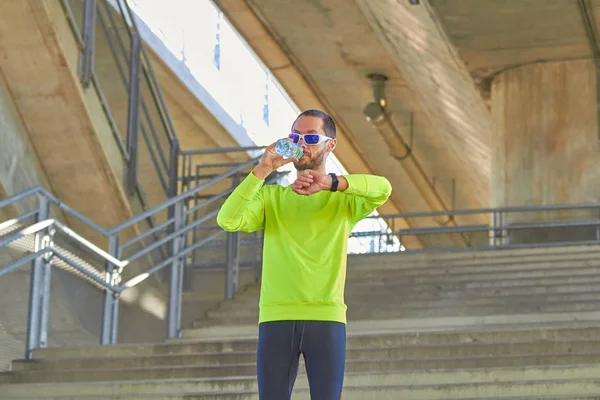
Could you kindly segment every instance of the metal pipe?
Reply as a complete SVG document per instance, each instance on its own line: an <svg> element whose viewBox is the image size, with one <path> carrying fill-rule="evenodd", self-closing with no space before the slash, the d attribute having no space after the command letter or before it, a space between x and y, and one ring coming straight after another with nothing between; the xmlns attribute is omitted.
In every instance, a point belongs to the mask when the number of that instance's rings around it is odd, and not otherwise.
<svg viewBox="0 0 600 400"><path fill-rule="evenodd" d="M178 202L174 208L175 229L177 236L173 239L172 248L173 261L171 267L171 271L169 285L167 318L167 338L173 338L179 335L181 322L182 282L183 266L182 257L179 255L183 247L183 237L180 233L184 224L184 211L183 202Z"/></svg>
<svg viewBox="0 0 600 400"><path fill-rule="evenodd" d="M120 246L121 250L122 250L141 240L142 240L151 235L167 227L173 223L175 221L172 219L170 219L165 222L139 235L124 243Z"/></svg>
<svg viewBox="0 0 600 400"><path fill-rule="evenodd" d="M381 135L391 151L392 157L399 161L407 174L425 201L434 211L441 210L446 211L448 210L441 197L423 169L416 159L412 150L412 146L406 143L394 126L386 109L385 84L388 79L385 75L375 73L367 75L371 82L373 93L373 102L367 105L363 112L366 118L378 131ZM441 225L446 225L453 222L452 216L441 215L433 218L435 222ZM414 128L413 116L411 113L411 142Z"/></svg>
<svg viewBox="0 0 600 400"><path fill-rule="evenodd" d="M151 90L158 100L162 108L161 118L166 119L166 123L171 133L171 138L175 141L177 146L180 146L179 140L177 136L176 131L162 94L161 88L157 80L150 60L144 47L142 47L142 55L146 63L150 78L151 78L153 85L150 86ZM134 14L126 0L123 7L120 1L118 3L119 8L125 17L125 10L128 15L135 32L140 33L139 29L135 20Z"/></svg>
<svg viewBox="0 0 600 400"><path fill-rule="evenodd" d="M24 191L0 200L0 208L10 205L15 202L22 200L39 193L42 188L39 184Z"/></svg>
<svg viewBox="0 0 600 400"><path fill-rule="evenodd" d="M453 214L458 215L481 214L490 214L496 212L507 213L516 212L520 213L527 212L553 211L568 210L600 209L600 203L581 203L579 204L562 204L554 205L532 206L506 207L473 209L466 209L450 211L426 212L415 212L392 214L382 214L375 216L368 216L367 219L392 218L411 218L428 217Z"/></svg>
<svg viewBox="0 0 600 400"><path fill-rule="evenodd" d="M205 149L185 150L181 153L189 155L210 154L214 154L234 152L239 152L257 150L263 150L268 146L251 146L241 147L237 147L215 148Z"/></svg>
<svg viewBox="0 0 600 400"><path fill-rule="evenodd" d="M37 258L43 256L48 254L46 253L51 253L54 251L51 249L41 249L41 250L30 254L23 258L4 267L0 271L0 277L17 269L23 265L33 261Z"/></svg>
<svg viewBox="0 0 600 400"><path fill-rule="evenodd" d="M139 251L130 256L125 262L130 263L135 260L144 255L168 242L177 238L177 236L185 234L199 225L214 217L218 214L219 210L214 210L207 214L196 220L192 223L187 225L183 224L177 231L177 220L175 223L175 230L170 234ZM181 202L176 204L182 204Z"/></svg>
<svg viewBox="0 0 600 400"><path fill-rule="evenodd" d="M120 268L123 268L129 264L128 260L121 261L81 236L59 222L55 221L54 223L57 228L70 237L74 239L81 244L104 259L109 261L114 264Z"/></svg>
<svg viewBox="0 0 600 400"><path fill-rule="evenodd" d="M41 278L42 288L41 292L42 296L41 301L40 339L39 346L43 348L47 347L48 341L48 331L50 304L51 282L51 277L52 267L50 263L52 255L52 253L47 253L43 256L39 258L42 260L42 274ZM43 239L45 248L52 248L53 246L52 239L54 230L48 229Z"/></svg>
<svg viewBox="0 0 600 400"><path fill-rule="evenodd" d="M26 342L25 357L28 361L32 358L32 354L34 350L40 347L42 332L42 323L43 301L45 293L44 286L44 277L45 273L44 268L45 260L41 256L32 261L30 284ZM47 198L41 196L38 217L38 222L46 221L50 215L50 204ZM35 238L33 251L38 252L44 250L46 244L43 231L37 231ZM45 230L49 225L44 228Z"/></svg>
<svg viewBox="0 0 600 400"><path fill-rule="evenodd" d="M40 186L38 190L40 195L46 198L53 204L63 211L69 214L98 232L105 236L108 236L108 231L104 229L94 222L80 213L68 206L48 192L46 189Z"/></svg>
<svg viewBox="0 0 600 400"><path fill-rule="evenodd" d="M115 344L116 340L116 333L117 327L112 325L118 322L114 319L114 314L116 310L115 303L118 300L117 293L111 291L107 289L104 295L104 301L100 342L101 345ZM115 274L119 274L117 266L109 261L106 261L105 268L107 281L111 284L115 284ZM119 236L117 234L109 236L109 253L117 258L119 254Z"/></svg>
<svg viewBox="0 0 600 400"><path fill-rule="evenodd" d="M96 27L95 21L96 11L96 0L85 0L84 7L82 32L83 34L83 50L80 54L79 59L79 75L83 87L87 89L90 85L91 77L93 72L94 62L95 29Z"/></svg>
<svg viewBox="0 0 600 400"><path fill-rule="evenodd" d="M95 72L92 72L91 81L95 88L105 115L107 117L113 136L117 142L120 151L125 161L129 162L130 158L124 141L119 128L115 120L101 85L99 81Z"/></svg>
<svg viewBox="0 0 600 400"><path fill-rule="evenodd" d="M239 258L240 236L240 232L227 232L226 258L227 266L225 284L225 299L231 299L234 297L237 290L239 270ZM232 189L235 189L239 184L240 177L237 174L233 176L232 183Z"/></svg>
<svg viewBox="0 0 600 400"><path fill-rule="evenodd" d="M74 261L65 256L61 251L55 248L52 252L53 256L58 258L84 275L100 285L113 291L117 291L117 287L116 287L95 275Z"/></svg>
<svg viewBox="0 0 600 400"><path fill-rule="evenodd" d="M108 230L109 235L111 233L119 232L132 225L144 219L173 205L178 202L194 195L204 189L211 186L252 165L260 160L260 156L255 158L239 165L239 166L232 169L215 178L201 184L196 187L168 200L163 203L144 212L132 218L127 221Z"/></svg>
<svg viewBox="0 0 600 400"><path fill-rule="evenodd" d="M74 16L71 8L69 4L68 5L68 0L61 0L61 4L65 13L70 27L76 39L76 41L80 51L84 49L85 45L82 36L76 23L76 20Z"/></svg>
<svg viewBox="0 0 600 400"><path fill-rule="evenodd" d="M129 68L128 107L127 142L127 151L130 157L128 165L126 188L128 195L134 195L137 186L139 149L138 144L139 140L140 118L139 114L140 106L140 81L139 77L140 61L140 51L141 41L138 34L133 34L131 42L131 52Z"/></svg>
<svg viewBox="0 0 600 400"><path fill-rule="evenodd" d="M211 198L205 202L201 203L186 211L185 214L188 215L197 211L227 196L232 193L234 189L232 188L231 188L217 195L211 196Z"/></svg>
<svg viewBox="0 0 600 400"><path fill-rule="evenodd" d="M463 226L447 227L415 228L403 229L394 232L395 235L409 236L433 234L463 233L472 232L483 232L488 231L494 227L488 225L461 225ZM560 222L554 221L546 223L541 222L529 224L517 224L499 227L506 231L530 229L540 229L545 228L568 227L597 226L598 220L576 220L573 222ZM367 231L363 232L355 232L351 233L350 237L365 237L386 235L386 232L378 231Z"/></svg>
<svg viewBox="0 0 600 400"><path fill-rule="evenodd" d="M5 230L15 225L17 225L22 221L30 217L35 216L37 215L38 211L39 210L35 210L30 212L22 214L19 216L15 218L6 221L2 223L0 223L0 231Z"/></svg>
<svg viewBox="0 0 600 400"><path fill-rule="evenodd" d="M191 246L180 252L180 254L172 256L151 268L145 273L137 275L129 280L124 284L118 288L118 292L122 292L128 289L137 285L142 282L150 276L155 273L161 270L173 262L174 259L178 257L184 257L191 252L204 245L219 236L226 232L220 231L210 235Z"/></svg>
<svg viewBox="0 0 600 400"><path fill-rule="evenodd" d="M0 240L0 247L3 247L21 238L35 233L36 235L40 231L44 230L56 222L52 219L48 219L36 223L30 226L25 228L18 232L4 239Z"/></svg>
<svg viewBox="0 0 600 400"><path fill-rule="evenodd" d="M384 112L383 119L370 121L373 125L380 133L391 150L393 155L401 164L403 168L429 207L435 211L441 211L443 213L432 217L440 225L453 224L451 214L420 164L415 157L413 152L409 150L409 146L396 130L389 118L388 114Z"/></svg>
<svg viewBox="0 0 600 400"><path fill-rule="evenodd" d="M169 169L169 179L168 196L172 197L176 196L178 191L179 159L180 149L178 144L175 140L171 142Z"/></svg>

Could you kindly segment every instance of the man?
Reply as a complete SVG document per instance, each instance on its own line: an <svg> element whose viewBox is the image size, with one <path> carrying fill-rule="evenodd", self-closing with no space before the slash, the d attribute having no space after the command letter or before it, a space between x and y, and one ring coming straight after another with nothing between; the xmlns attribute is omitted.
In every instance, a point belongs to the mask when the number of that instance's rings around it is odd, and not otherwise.
<svg viewBox="0 0 600 400"><path fill-rule="evenodd" d="M267 148L259 163L226 200L217 217L217 222L224 230L249 232L264 229L265 233L259 319L259 331L257 355L257 375L260 400L289 400L297 375L300 353L304 357L312 400L340 400L344 373L346 345L346 308L344 301L347 253L347 240L355 224L385 202L391 194L391 185L385 178L367 175L349 175L337 177L326 173L326 158L336 147L336 127L332 118L320 110L309 110L300 114L294 123L288 139L302 146L304 153L300 159L285 159L276 153L274 143ZM289 187L274 185L263 186L265 178L273 171L292 161L298 171L297 180Z"/></svg>

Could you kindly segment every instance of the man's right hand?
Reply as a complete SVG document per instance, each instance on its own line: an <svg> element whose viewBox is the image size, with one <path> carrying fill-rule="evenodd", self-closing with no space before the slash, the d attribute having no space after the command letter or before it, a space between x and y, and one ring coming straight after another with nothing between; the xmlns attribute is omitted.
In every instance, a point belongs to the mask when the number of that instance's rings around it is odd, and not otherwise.
<svg viewBox="0 0 600 400"><path fill-rule="evenodd" d="M296 158L289 158L285 159L275 151L276 142L267 147L259 163L253 170L254 175L261 180L264 180L270 173L284 165L289 164L287 163L298 161Z"/></svg>

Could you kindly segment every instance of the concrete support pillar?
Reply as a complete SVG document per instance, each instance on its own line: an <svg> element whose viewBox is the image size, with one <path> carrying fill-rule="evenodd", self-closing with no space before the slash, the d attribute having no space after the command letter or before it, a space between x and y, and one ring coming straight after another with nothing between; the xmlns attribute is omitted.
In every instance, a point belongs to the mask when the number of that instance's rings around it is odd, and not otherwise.
<svg viewBox="0 0 600 400"><path fill-rule="evenodd" d="M600 194L598 177L600 168L595 66L592 60L579 60L525 65L502 72L493 80L491 93L493 130L492 195L493 207L535 205L548 205L560 203L578 203L599 201ZM586 240L596 238L596 227L579 228L530 229L509 234L511 243L523 243L536 241ZM598 211L588 211L582 212L548 212L532 214L522 213L504 216L504 221L511 224L547 220L579 218L598 218Z"/></svg>

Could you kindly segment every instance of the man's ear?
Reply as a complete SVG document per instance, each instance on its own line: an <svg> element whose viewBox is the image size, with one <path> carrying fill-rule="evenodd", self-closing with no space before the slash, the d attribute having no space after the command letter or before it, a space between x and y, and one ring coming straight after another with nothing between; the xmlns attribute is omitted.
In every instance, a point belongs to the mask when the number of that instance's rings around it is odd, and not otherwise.
<svg viewBox="0 0 600 400"><path fill-rule="evenodd" d="M327 144L327 151L329 152L333 152L334 148L335 149L337 142L336 138L331 140L329 140Z"/></svg>

